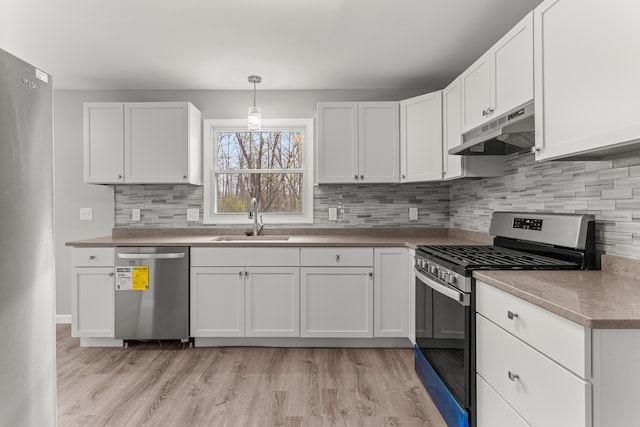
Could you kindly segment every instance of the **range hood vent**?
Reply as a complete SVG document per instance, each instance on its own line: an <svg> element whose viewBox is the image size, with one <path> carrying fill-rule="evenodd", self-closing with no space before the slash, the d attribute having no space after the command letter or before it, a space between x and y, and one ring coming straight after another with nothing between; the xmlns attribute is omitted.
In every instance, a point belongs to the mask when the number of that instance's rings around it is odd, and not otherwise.
<svg viewBox="0 0 640 427"><path fill-rule="evenodd" d="M449 154L466 155L505 155L528 150L535 145L534 124L534 103L532 102L521 107L511 111L485 124L471 130L464 134L462 144L449 150Z"/></svg>

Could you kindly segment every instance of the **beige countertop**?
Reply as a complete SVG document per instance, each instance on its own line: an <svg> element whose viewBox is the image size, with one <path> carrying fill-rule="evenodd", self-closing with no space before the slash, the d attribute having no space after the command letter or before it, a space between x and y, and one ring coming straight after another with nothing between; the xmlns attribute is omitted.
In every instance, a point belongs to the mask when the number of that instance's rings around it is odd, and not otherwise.
<svg viewBox="0 0 640 427"><path fill-rule="evenodd" d="M636 274L640 271L640 261L602 255L602 271L475 271L474 277L504 291L589 328L598 329L640 329L640 280Z"/></svg>
<svg viewBox="0 0 640 427"><path fill-rule="evenodd" d="M491 236L481 233L458 231L443 229L413 228L409 229L386 228L372 229L274 229L264 233L257 240L220 241L215 239L222 237L237 236L244 238L243 230L216 229L115 229L112 235L76 241L66 242L66 246L85 247L153 246L229 247L305 247L354 246L371 247L375 246L386 247L408 247L413 249L418 245L467 245L492 244ZM286 235L289 240L277 240Z"/></svg>

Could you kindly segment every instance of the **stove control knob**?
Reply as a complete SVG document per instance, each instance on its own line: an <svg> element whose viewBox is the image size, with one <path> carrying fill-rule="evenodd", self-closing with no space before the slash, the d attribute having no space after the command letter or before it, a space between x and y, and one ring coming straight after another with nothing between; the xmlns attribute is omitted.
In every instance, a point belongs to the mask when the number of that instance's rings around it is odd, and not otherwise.
<svg viewBox="0 0 640 427"><path fill-rule="evenodd" d="M428 270L430 274L436 275L438 270L437 269L435 265L429 265L429 269Z"/></svg>
<svg viewBox="0 0 640 427"><path fill-rule="evenodd" d="M441 279L447 283L451 282L450 281L450 274L448 272L444 272L446 273L443 273Z"/></svg>
<svg viewBox="0 0 640 427"><path fill-rule="evenodd" d="M451 274L449 280L447 282L452 285L456 284L457 280L455 275L453 274Z"/></svg>

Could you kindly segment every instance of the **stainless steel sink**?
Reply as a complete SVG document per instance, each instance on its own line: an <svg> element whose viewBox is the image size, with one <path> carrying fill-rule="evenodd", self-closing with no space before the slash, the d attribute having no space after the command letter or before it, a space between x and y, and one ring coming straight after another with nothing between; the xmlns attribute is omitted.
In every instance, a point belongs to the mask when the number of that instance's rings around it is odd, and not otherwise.
<svg viewBox="0 0 640 427"><path fill-rule="evenodd" d="M286 241L289 240L289 236L273 236L269 235L263 236L243 236L240 235L236 236L220 236L210 239L210 241L225 242L250 242L254 241L259 242L282 241Z"/></svg>

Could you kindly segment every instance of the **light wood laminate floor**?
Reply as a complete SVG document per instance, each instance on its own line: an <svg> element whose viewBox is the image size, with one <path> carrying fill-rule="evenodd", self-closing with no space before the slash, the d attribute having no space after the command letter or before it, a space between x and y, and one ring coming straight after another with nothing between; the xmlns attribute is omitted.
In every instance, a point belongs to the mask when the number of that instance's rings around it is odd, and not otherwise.
<svg viewBox="0 0 640 427"><path fill-rule="evenodd" d="M57 325L58 426L320 426L331 425L354 426L415 426L446 427L444 422L414 372L412 351L408 349L286 348L237 347L209 348L184 348L177 342L151 342L132 345L128 348L84 348L79 346L79 339L71 338L69 325Z"/></svg>

